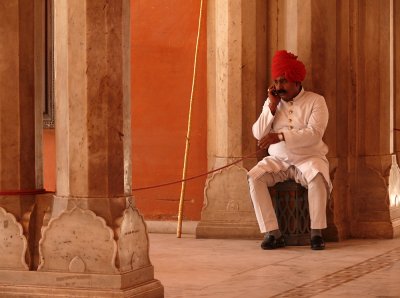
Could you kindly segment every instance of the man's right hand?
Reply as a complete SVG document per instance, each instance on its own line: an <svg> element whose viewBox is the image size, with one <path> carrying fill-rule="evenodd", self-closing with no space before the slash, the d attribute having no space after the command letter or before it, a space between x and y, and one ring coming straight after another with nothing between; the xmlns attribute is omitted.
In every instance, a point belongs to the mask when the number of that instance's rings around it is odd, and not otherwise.
<svg viewBox="0 0 400 298"><path fill-rule="evenodd" d="M268 89L268 96L270 103L269 102L269 107L273 115L275 114L277 107L281 99L277 93L276 92L275 85L271 85Z"/></svg>
<svg viewBox="0 0 400 298"><path fill-rule="evenodd" d="M268 91L268 97L270 101L270 103L276 106L278 105L281 99L276 90L274 83L273 85L269 86Z"/></svg>

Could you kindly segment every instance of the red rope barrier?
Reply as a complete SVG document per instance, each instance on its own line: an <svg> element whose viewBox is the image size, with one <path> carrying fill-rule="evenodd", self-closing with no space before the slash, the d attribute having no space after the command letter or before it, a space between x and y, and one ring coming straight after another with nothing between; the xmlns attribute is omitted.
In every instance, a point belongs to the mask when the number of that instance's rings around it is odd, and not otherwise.
<svg viewBox="0 0 400 298"><path fill-rule="evenodd" d="M24 190L4 190L0 191L0 195L34 195L39 194L50 193L44 189L26 189Z"/></svg>
<svg viewBox="0 0 400 298"><path fill-rule="evenodd" d="M253 157L259 152L263 151L265 149L259 149L259 150L243 157L236 161L226 165L219 168L217 168L208 172L204 173L194 176L183 179L170 182L161 184L144 187L136 188L132 189L132 193L134 191L138 191L156 188L162 187L179 183L186 181L192 180L218 171L238 163L243 160L248 158Z"/></svg>
<svg viewBox="0 0 400 298"><path fill-rule="evenodd" d="M132 191L138 191L150 189L158 188L175 184L199 178L200 177L208 175L238 163L243 160L253 157L259 152L263 151L265 149L260 149L233 162L226 165L207 172L183 179L178 180L160 184L132 189ZM51 191L47 191L44 189L27 189L25 190L4 190L0 191L0 195L32 195L48 193L55 193Z"/></svg>

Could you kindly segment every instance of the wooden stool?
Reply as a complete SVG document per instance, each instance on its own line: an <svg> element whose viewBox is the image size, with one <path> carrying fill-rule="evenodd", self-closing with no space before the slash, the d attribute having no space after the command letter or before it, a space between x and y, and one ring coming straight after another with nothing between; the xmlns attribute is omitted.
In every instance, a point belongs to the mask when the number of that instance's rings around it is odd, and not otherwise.
<svg viewBox="0 0 400 298"><path fill-rule="evenodd" d="M278 222L281 233L284 235L287 245L310 245L310 221L308 201L308 194L307 190L299 184L292 180L290 180L279 183L269 189L277 217Z"/></svg>

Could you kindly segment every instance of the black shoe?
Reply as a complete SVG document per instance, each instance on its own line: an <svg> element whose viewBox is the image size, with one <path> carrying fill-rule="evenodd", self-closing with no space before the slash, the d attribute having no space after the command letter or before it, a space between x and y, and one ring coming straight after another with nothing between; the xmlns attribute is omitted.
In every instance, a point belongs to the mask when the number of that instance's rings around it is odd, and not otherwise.
<svg viewBox="0 0 400 298"><path fill-rule="evenodd" d="M265 250L269 250L287 246L286 245L285 240L283 236L283 235L278 238L275 238L275 236L267 234L261 244L261 248Z"/></svg>
<svg viewBox="0 0 400 298"><path fill-rule="evenodd" d="M315 236L311 238L311 249L314 250L324 250L325 248L325 244L323 238L320 236Z"/></svg>

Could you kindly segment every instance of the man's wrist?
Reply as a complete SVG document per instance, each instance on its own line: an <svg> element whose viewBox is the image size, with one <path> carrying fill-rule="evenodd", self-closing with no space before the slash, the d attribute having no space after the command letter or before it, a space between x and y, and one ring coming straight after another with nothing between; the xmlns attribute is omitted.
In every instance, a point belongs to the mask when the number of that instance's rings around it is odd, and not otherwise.
<svg viewBox="0 0 400 298"><path fill-rule="evenodd" d="M269 102L269 106L268 104L270 111L273 113L271 114L275 114L277 107L277 105L270 103Z"/></svg>

